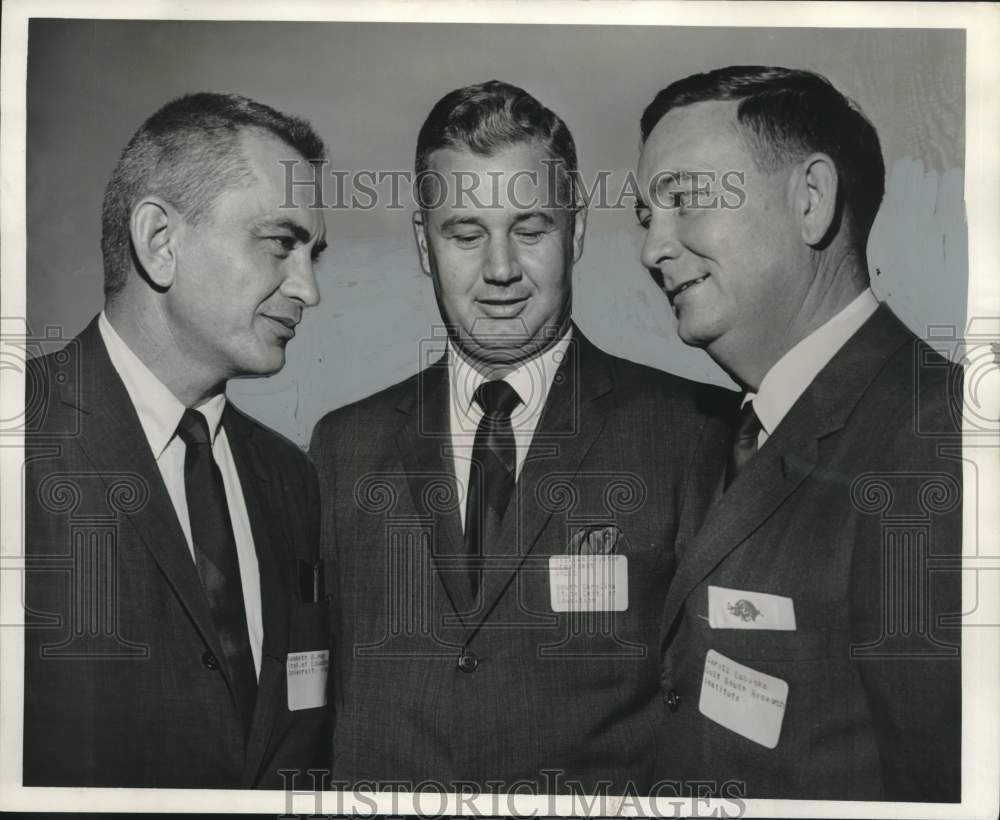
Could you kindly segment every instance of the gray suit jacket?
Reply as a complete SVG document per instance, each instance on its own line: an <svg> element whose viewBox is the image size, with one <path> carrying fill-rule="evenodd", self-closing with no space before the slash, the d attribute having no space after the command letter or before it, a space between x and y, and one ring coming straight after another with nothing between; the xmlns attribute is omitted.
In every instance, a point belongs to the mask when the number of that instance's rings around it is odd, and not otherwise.
<svg viewBox="0 0 1000 820"><path fill-rule="evenodd" d="M311 453L319 471L324 509L322 543L334 583L333 616L336 663L333 780L346 783L401 781L412 787L429 778L448 786L468 781L486 789L504 790L523 780L541 793L566 792L570 780L589 788L648 789L653 770L654 726L661 698L657 650L663 596L673 573L682 495L701 468L694 455L703 437L719 433L712 414L723 392L601 353L575 329L569 354L557 373L493 553L485 556L479 606L462 592L451 558L461 551L463 538L450 454L448 366L444 360L396 386L324 417L315 428ZM583 542L585 551L607 550L628 560L628 609L621 612L554 612L551 600L549 558L571 554Z"/></svg>
<svg viewBox="0 0 1000 820"><path fill-rule="evenodd" d="M747 467L706 512L688 508L706 522L696 536L679 545L680 561L663 610L662 675L674 697L664 701L659 718L659 775L684 783L679 788L759 798L957 801L960 797L961 689L959 641L962 472L959 424L962 373L915 338L886 307L881 307L819 374ZM789 686L776 748L766 748L702 714L702 698L713 690L705 668L711 650L751 670L781 679ZM709 587L791 598L797 626L794 631L711 627L707 619ZM723 468L727 448L703 456ZM753 601L753 595L732 594L726 600L739 612L740 600ZM765 623L747 611L755 626Z"/></svg>

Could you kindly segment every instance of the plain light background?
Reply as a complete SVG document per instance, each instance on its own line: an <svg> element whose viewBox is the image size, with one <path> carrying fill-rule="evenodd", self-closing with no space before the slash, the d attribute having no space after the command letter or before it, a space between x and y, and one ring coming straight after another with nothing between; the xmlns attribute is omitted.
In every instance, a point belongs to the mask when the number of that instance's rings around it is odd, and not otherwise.
<svg viewBox="0 0 1000 820"><path fill-rule="evenodd" d="M942 351L951 349L941 325L960 336L965 325L968 259L964 205L965 39L961 30L529 26L467 24L281 23L34 20L29 29L27 136L27 299L29 328L37 336L54 327L68 337L80 331L101 307L100 205L104 187L123 145L146 117L172 97L198 90L238 92L311 120L330 148L335 169L411 170L417 131L434 102L453 88L494 78L522 86L565 119L577 142L581 171L588 180L604 169L619 181L635 166L639 147L638 116L659 89L684 75L732 64L771 64L819 71L861 106L879 131L887 166L887 194L868 248L875 289L921 337L933 330ZM419 270L407 210L328 211L330 246L319 273L322 304L306 313L281 374L230 383L229 396L246 411L303 445L321 414L405 378L422 366L421 345L440 326L430 282ZM630 209L591 212L584 256L575 271L575 318L586 333L607 351L701 380L729 383L707 356L678 342L668 304L638 262L641 234Z"/></svg>

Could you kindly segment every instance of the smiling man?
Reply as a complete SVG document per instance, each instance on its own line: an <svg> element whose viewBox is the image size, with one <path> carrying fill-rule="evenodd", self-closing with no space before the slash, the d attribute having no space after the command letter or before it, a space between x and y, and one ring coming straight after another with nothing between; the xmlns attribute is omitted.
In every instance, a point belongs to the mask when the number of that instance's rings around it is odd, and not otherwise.
<svg viewBox="0 0 1000 820"><path fill-rule="evenodd" d="M26 435L26 543L27 547L24 760L24 785L217 788L282 787L279 769L323 768L330 755L324 665L329 656L324 606L314 594L319 520L315 472L300 450L227 404L224 390L229 378L278 372L304 310L319 301L314 268L326 241L323 215L299 202L285 203L281 160L321 161L324 145L307 123L241 96L199 93L174 100L149 117L125 148L106 189L103 212L104 310L64 350L29 363L27 406L39 408Z"/></svg>
<svg viewBox="0 0 1000 820"><path fill-rule="evenodd" d="M570 788L648 791L655 766L652 727L662 696L655 653L663 595L671 577L683 495L705 485L692 454L714 424L705 414L717 391L606 354L595 347L571 320L573 266L583 251L586 212L575 190L576 150L564 121L520 88L494 81L451 91L432 109L419 134L416 153L419 202L413 223L420 264L432 284L447 335L430 336L419 348L425 369L410 379L320 420L311 452L319 469L324 506L323 545L337 571L333 620L337 646L333 781L349 786L396 783L414 789L428 781L447 791L564 793Z"/></svg>
<svg viewBox="0 0 1000 820"><path fill-rule="evenodd" d="M681 560L664 612L662 677L676 697L660 724L661 774L685 781L691 790L742 792L748 798L959 801L961 765L960 579L962 487L960 418L962 372L916 338L870 290L865 247L884 189L884 167L876 130L859 109L818 74L781 68L736 66L687 77L662 90L643 113L639 181L645 197L637 212L646 232L641 258L670 300L682 340L704 349L745 391L730 443L699 456L719 466L719 488L697 536L681 545Z"/></svg>

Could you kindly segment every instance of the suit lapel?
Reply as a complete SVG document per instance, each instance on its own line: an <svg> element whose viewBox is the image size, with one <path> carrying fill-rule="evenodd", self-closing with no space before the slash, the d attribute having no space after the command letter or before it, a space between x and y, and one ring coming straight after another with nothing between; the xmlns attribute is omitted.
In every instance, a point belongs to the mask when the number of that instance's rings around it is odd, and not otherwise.
<svg viewBox="0 0 1000 820"><path fill-rule="evenodd" d="M245 776L249 784L255 780L278 715L282 707L283 679L289 644L289 601L292 581L289 576L289 561L295 558L292 550L283 551L284 534L278 526L273 510L283 510L282 499L275 499L266 460L254 441L254 429L227 403L223 421L239 477L253 537L260 578L262 621L264 629L257 698L246 755Z"/></svg>
<svg viewBox="0 0 1000 820"><path fill-rule="evenodd" d="M665 626L669 628L689 593L734 549L765 521L812 471L816 465L817 443L811 432L812 407L798 407L793 421L791 413L728 489L709 507L704 524L692 542L683 549L677 572L668 590L664 613ZM795 464L797 469L786 473L783 467L787 460Z"/></svg>
<svg viewBox="0 0 1000 820"><path fill-rule="evenodd" d="M691 468L680 476L683 482L681 507L675 544L676 560L680 562L686 549L697 534L705 518L707 510L722 493L721 483L731 443L731 432L736 422L739 409L738 394L734 392L724 400L714 397L706 391L698 396L698 408L705 420Z"/></svg>
<svg viewBox="0 0 1000 820"><path fill-rule="evenodd" d="M467 642L487 619L511 584L551 517L552 511L538 503L538 484L555 472L573 481L585 457L605 425L608 403L613 397L611 376L605 357L575 326L567 352L554 378L543 411L516 484L514 497L503 518L493 544L491 556L497 564L496 568L488 568L483 577L482 605L467 637Z"/></svg>
<svg viewBox="0 0 1000 820"><path fill-rule="evenodd" d="M432 555L435 571L456 614L468 612L473 608L464 580L450 570L447 558L463 554L464 544L452 456L445 455L451 450L449 369L446 356L417 375L415 392L403 397L396 409L407 418L394 438L415 509L422 518L433 522Z"/></svg>
<svg viewBox="0 0 1000 820"><path fill-rule="evenodd" d="M84 414L81 424L84 431L75 441L109 488L117 475L130 472L142 480L149 493L148 501L136 510L125 513L145 547L149 551L207 645L218 658L223 655L200 579L172 504L136 412L125 388L110 360L95 319L80 335L80 382L63 384L61 400Z"/></svg>
<svg viewBox="0 0 1000 820"><path fill-rule="evenodd" d="M842 428L854 407L890 356L913 337L883 305L838 352L797 401L759 452L724 493L709 508L704 525L684 552L677 573L668 591L663 616L664 635L668 634L687 597L726 557L770 517L816 468L819 455L819 442Z"/></svg>

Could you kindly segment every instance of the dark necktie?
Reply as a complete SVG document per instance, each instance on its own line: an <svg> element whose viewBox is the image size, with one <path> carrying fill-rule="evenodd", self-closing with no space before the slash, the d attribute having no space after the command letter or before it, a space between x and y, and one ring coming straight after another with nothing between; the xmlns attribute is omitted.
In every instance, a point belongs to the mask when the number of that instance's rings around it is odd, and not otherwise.
<svg viewBox="0 0 1000 820"><path fill-rule="evenodd" d="M237 553L222 475L212 456L211 440L206 419L200 412L186 408L176 432L186 445L184 472L186 495L197 570L204 588L238 703L247 733L250 727L256 698L257 682L251 653Z"/></svg>
<svg viewBox="0 0 1000 820"><path fill-rule="evenodd" d="M726 489L756 453L758 437L762 429L762 425L755 412L752 401L748 401L742 407L734 435L725 476Z"/></svg>
<svg viewBox="0 0 1000 820"><path fill-rule="evenodd" d="M466 556L470 561L468 576L473 599L478 595L479 572L470 564L485 552L484 548L496 534L497 527L509 503L514 490L516 466L516 447L511 421L511 412L522 402L515 389L501 379L482 383L475 393L474 398L485 413L478 426L474 443L467 498L465 525Z"/></svg>

